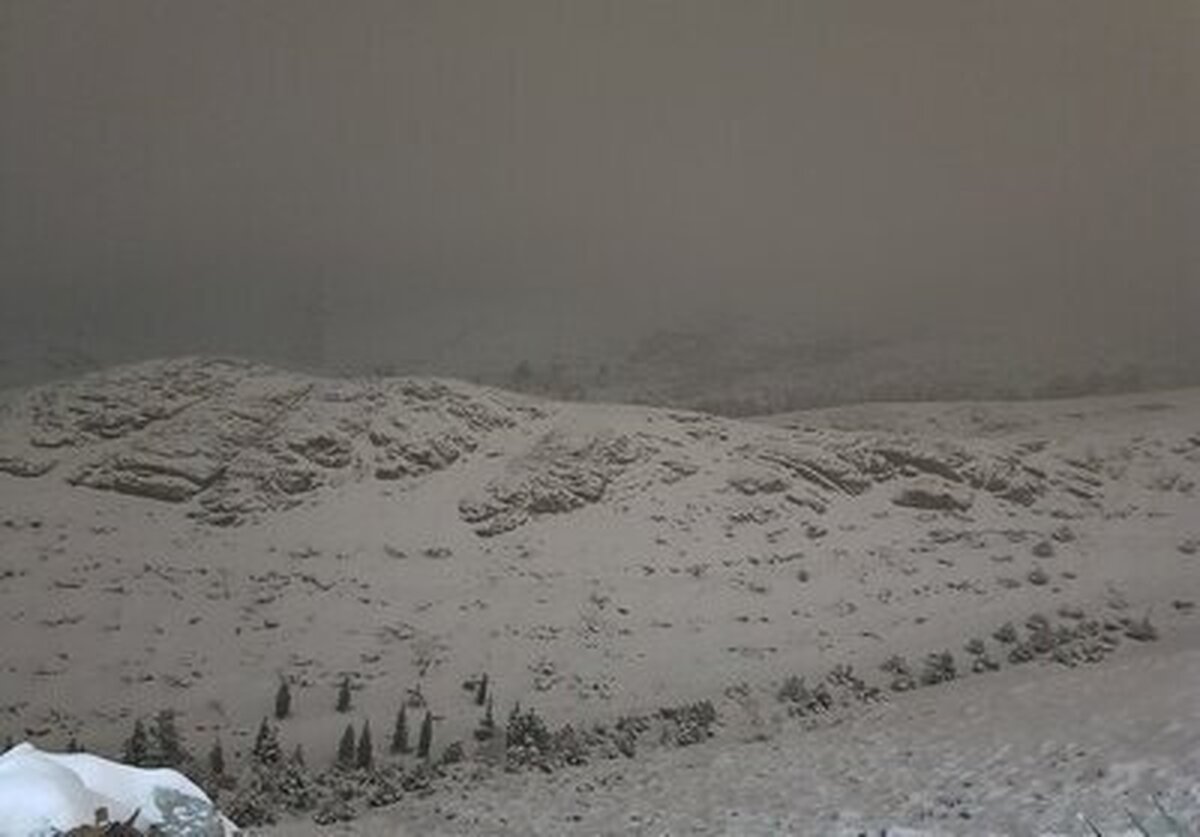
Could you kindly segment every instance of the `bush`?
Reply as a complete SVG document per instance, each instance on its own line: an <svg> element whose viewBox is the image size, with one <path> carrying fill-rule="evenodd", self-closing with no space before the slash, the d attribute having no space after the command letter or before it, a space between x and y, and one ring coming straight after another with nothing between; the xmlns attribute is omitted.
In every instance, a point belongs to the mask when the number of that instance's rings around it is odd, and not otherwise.
<svg viewBox="0 0 1200 837"><path fill-rule="evenodd" d="M826 682L832 687L848 695L852 701L862 703L876 701L880 696L880 690L876 687L870 685L855 673L852 666L845 664L835 666L825 678Z"/></svg>
<svg viewBox="0 0 1200 837"><path fill-rule="evenodd" d="M1148 615L1143 618L1144 619L1131 621L1125 628L1124 635L1129 638L1139 642L1148 642L1157 640L1159 637L1158 629L1152 624Z"/></svg>
<svg viewBox="0 0 1200 837"><path fill-rule="evenodd" d="M892 675L889 687L893 692L904 692L916 688L917 682L905 658L899 655L895 655L881 664L881 670Z"/></svg>
<svg viewBox="0 0 1200 837"><path fill-rule="evenodd" d="M810 689L807 685L803 677L792 675L785 680L776 694L777 700L788 705L788 714L792 717L804 717L829 711L833 704L833 700L827 688L822 683Z"/></svg>
<svg viewBox="0 0 1200 837"><path fill-rule="evenodd" d="M1019 642L1012 646L1009 652L1008 657L1009 662L1015 665L1027 663L1035 659L1036 655L1031 645L1025 642Z"/></svg>
<svg viewBox="0 0 1200 837"><path fill-rule="evenodd" d="M994 632L993 636L999 643L1011 645L1017 642L1019 638L1017 631L1012 622L1007 622Z"/></svg>
<svg viewBox="0 0 1200 837"><path fill-rule="evenodd" d="M930 653L926 658L921 677L921 685L930 686L951 681L957 678L957 670L953 655L948 651Z"/></svg>
<svg viewBox="0 0 1200 837"><path fill-rule="evenodd" d="M518 704L510 715L506 729L506 747L511 751L530 751L543 752L547 750L550 742L550 734L543 719L532 708L522 713Z"/></svg>
<svg viewBox="0 0 1200 837"><path fill-rule="evenodd" d="M276 765L282 760L282 752L275 729L266 718L263 718L257 733L251 756L255 763L263 765Z"/></svg>
<svg viewBox="0 0 1200 837"><path fill-rule="evenodd" d="M712 727L717 721L717 713L711 701L703 700L698 702L659 709L659 715L668 724L664 729L664 736L668 742L680 746L686 746L704 741L713 735Z"/></svg>
<svg viewBox="0 0 1200 837"><path fill-rule="evenodd" d="M441 758L442 765L450 765L460 763L465 760L465 751L461 741L454 741L446 747Z"/></svg>

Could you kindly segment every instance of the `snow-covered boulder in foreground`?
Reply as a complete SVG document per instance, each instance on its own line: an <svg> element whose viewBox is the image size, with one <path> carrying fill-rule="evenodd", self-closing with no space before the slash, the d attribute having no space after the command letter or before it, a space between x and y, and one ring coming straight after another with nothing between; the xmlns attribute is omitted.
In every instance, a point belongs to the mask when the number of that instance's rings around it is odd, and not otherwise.
<svg viewBox="0 0 1200 837"><path fill-rule="evenodd" d="M156 826L165 837L225 837L237 830L220 813L200 788L175 771L164 769L139 769L86 754L57 754L43 752L25 742L0 757L0 837L25 837L54 834L93 822L98 809L105 808L110 820L124 821L138 812L134 825L143 830Z"/></svg>

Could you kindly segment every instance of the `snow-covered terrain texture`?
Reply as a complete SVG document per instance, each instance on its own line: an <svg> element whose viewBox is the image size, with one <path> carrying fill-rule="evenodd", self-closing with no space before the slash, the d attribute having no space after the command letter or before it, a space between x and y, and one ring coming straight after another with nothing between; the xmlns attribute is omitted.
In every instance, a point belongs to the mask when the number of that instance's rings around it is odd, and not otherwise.
<svg viewBox="0 0 1200 837"><path fill-rule="evenodd" d="M1149 614L1166 637L1191 629L1200 592L1200 390L1045 403L863 407L748 423L671 410L540 401L457 382L427 379L317 379L232 360L185 359L146 363L4 395L0 408L0 734L61 747L74 732L86 749L114 753L136 717L172 707L194 746L205 747L219 731L233 760L269 709L280 676L292 680L294 716L282 725L285 744L302 743L312 762L326 764L348 718L333 711L337 684L348 675L355 688L354 716L386 730L402 696L416 688L438 717L437 741L468 739L479 714L461 683L487 671L501 712L516 699L556 721L602 718L710 697L724 717L747 716L744 685L769 697L786 674L819 676L842 662L886 686L878 664L893 654L962 653L963 643L1036 613L1130 620Z"/></svg>
<svg viewBox="0 0 1200 837"><path fill-rule="evenodd" d="M129 823L145 832L154 826L165 837L223 837L236 831L219 813L202 790L175 771L138 769L86 754L59 754L43 752L26 742L0 755L0 837L32 837L65 832L78 826L94 824L97 811L103 811L109 822Z"/></svg>
<svg viewBox="0 0 1200 837"><path fill-rule="evenodd" d="M684 749L655 751L631 760L602 761L548 775L496 773L441 794L416 799L345 826L324 829L300 822L269 830L272 837L306 837L323 834L384 835L802 835L806 837L937 837L941 835L1092 835L1090 823L1108 837L1196 834L1200 824L1200 651L1193 642L1173 642L1083 668L1025 667L917 691L806 732L789 727L767 741L740 743L712 742Z"/></svg>

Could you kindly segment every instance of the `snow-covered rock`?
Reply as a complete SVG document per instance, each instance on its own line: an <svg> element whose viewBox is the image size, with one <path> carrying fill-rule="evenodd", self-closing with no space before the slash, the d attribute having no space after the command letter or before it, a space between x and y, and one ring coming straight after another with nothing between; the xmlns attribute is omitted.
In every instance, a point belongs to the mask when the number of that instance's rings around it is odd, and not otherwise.
<svg viewBox="0 0 1200 837"><path fill-rule="evenodd" d="M154 826L166 837L224 837L237 831L231 823L220 815L203 790L173 770L135 768L87 754L59 754L44 752L25 742L0 756L0 837L29 837L54 834L95 822L96 812L104 808L110 821L125 821L136 813L135 826L144 830Z"/></svg>

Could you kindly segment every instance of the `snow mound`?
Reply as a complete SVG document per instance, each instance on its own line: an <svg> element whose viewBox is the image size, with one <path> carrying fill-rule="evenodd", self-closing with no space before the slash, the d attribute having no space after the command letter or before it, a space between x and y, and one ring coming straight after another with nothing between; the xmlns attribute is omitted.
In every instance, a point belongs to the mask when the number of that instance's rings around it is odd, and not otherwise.
<svg viewBox="0 0 1200 837"><path fill-rule="evenodd" d="M179 773L165 769L139 769L86 754L57 754L44 752L25 742L0 756L0 837L28 837L57 834L78 826L94 823L97 810L105 808L110 821L125 821L137 811L136 827L146 830L155 825L165 837L225 837L236 832L235 826L222 816L202 790Z"/></svg>

